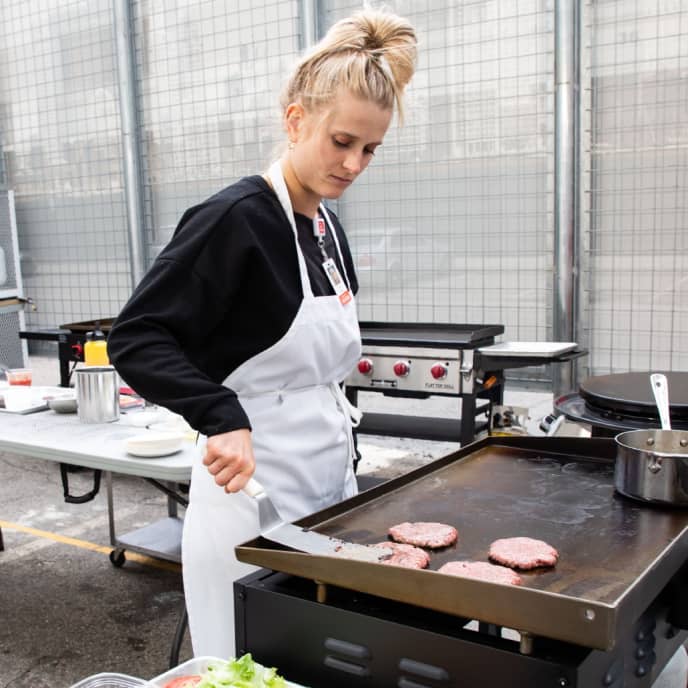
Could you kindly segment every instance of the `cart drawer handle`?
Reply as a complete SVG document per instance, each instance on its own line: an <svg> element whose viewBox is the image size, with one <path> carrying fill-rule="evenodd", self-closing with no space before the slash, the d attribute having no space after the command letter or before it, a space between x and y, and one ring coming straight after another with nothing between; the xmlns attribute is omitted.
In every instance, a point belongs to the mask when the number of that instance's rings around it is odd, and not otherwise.
<svg viewBox="0 0 688 688"><path fill-rule="evenodd" d="M362 677L368 677L370 673L369 669L363 666L335 658L329 655L327 655L324 661L325 666L357 676Z"/></svg>
<svg viewBox="0 0 688 688"><path fill-rule="evenodd" d="M356 659L366 659L370 658L371 654L368 648L362 645L352 643L334 638L328 637L324 644L326 649L336 653L349 656Z"/></svg>
<svg viewBox="0 0 688 688"><path fill-rule="evenodd" d="M399 670L421 677L437 681L448 681L449 675L445 669L405 658L402 658L399 663Z"/></svg>

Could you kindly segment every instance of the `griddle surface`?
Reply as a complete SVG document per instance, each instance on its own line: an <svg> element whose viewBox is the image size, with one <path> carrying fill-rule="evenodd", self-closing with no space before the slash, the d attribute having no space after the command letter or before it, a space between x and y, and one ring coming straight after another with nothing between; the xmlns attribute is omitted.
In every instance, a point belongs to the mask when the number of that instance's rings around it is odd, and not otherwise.
<svg viewBox="0 0 688 688"><path fill-rule="evenodd" d="M459 543L432 555L430 569L437 569L446 562L459 559L487 561L490 543L499 538L525 536L545 540L560 552L560 560L555 568L521 573L526 586L550 592L564 593L596 602L613 603L632 585L688 523L687 512L650 510L615 495L613 485L613 464L550 458L530 452L490 447L375 500L362 509L343 515L319 530L342 539L370 543L386 540L387 527L403 521L438 521L454 525L459 531Z"/></svg>
<svg viewBox="0 0 688 688"><path fill-rule="evenodd" d="M359 322L363 344L374 345L396 345L438 347L453 347L470 344L492 339L504 333L504 325L468 324L412 323Z"/></svg>
<svg viewBox="0 0 688 688"><path fill-rule="evenodd" d="M96 323L99 323L100 330L106 333L110 330L115 318L104 318L99 320L84 321L65 324L59 326L60 329L68 330L74 333L83 333L94 330L96 326Z"/></svg>

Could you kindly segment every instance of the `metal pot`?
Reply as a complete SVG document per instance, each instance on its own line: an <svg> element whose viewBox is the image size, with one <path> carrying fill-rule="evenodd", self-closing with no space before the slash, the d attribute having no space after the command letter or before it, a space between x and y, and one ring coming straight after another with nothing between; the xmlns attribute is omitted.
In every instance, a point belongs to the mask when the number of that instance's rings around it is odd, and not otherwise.
<svg viewBox="0 0 688 688"><path fill-rule="evenodd" d="M119 380L118 375L113 366L88 366L76 369L76 384L77 406L79 421L86 423L106 423L118 420L120 414L119 401Z"/></svg>
<svg viewBox="0 0 688 688"><path fill-rule="evenodd" d="M651 429L622 432L615 439L617 446L615 469L615 486L618 492L629 497L648 502L678 506L688 506L688 431Z"/></svg>
<svg viewBox="0 0 688 688"><path fill-rule="evenodd" d="M617 490L624 495L645 501L678 506L688 506L688 432L672 430L670 420L669 391L666 376L662 374L651 374L650 381L661 422L662 430L639 430L622 433L616 436L617 450L615 470L615 485Z"/></svg>

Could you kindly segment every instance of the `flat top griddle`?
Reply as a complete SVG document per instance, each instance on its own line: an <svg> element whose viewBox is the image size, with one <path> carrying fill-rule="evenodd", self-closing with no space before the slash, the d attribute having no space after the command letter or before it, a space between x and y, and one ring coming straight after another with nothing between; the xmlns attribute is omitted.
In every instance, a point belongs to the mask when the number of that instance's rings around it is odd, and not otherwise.
<svg viewBox="0 0 688 688"><path fill-rule="evenodd" d="M615 494L613 486L614 440L566 438L506 438L490 437L297 523L337 538L362 543L386 541L388 526L404 521L437 521L452 524L460 531L458 544L431 555L430 571L413 571L391 566L320 557L284 550L261 538L236 548L240 560L299 576L437 610L600 649L609 649L615 644L617 629L635 620L634 615L649 604L688 558L688 510L647 507ZM466 559L485 561L492 540L514 536L527 536L544 540L558 549L561 559L555 568L522 573L524 587L504 586L435 573L446 561Z"/></svg>
<svg viewBox="0 0 688 688"><path fill-rule="evenodd" d="M647 416L626 414L610 409L597 409L586 403L579 393L573 392L557 398L554 402L554 408L568 418L578 422L590 424L594 430L594 434L606 434L611 437L623 431L630 430L656 428L660 428L660 421L657 413L655 417ZM683 430L688 430L688 416L684 419L671 416L672 429Z"/></svg>
<svg viewBox="0 0 688 688"><path fill-rule="evenodd" d="M99 320L83 321L73 323L63 324L59 326L60 329L67 330L76 333L83 332L83 333L94 330L98 322L101 330L105 333L109 332L115 319L113 318L104 318Z"/></svg>
<svg viewBox="0 0 688 688"><path fill-rule="evenodd" d="M656 419L659 428L659 418L650 382L651 372L662 372L660 371L626 373L589 377L580 384L580 395L592 409L652 419ZM671 418L688 419L688 372L664 372L667 378Z"/></svg>
<svg viewBox="0 0 688 688"><path fill-rule="evenodd" d="M422 347L464 347L493 338L504 333L504 325L468 324L414 323L407 324L367 321L359 323L363 343L368 345L381 346L389 345Z"/></svg>

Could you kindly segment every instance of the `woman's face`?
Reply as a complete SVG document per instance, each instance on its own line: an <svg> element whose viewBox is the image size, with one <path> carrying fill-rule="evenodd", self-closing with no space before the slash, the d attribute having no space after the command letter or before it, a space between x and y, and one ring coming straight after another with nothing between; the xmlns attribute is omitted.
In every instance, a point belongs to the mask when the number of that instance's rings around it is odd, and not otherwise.
<svg viewBox="0 0 688 688"><path fill-rule="evenodd" d="M288 160L294 175L297 188L289 190L296 195L295 209L304 212L298 201L304 201L307 207L315 209L322 198L337 199L370 163L377 147L381 144L392 118L392 110L383 108L367 100L356 97L342 89L332 103L321 109L313 112L306 112L300 104L290 104L285 114L285 122L290 141L294 144L288 155Z"/></svg>

